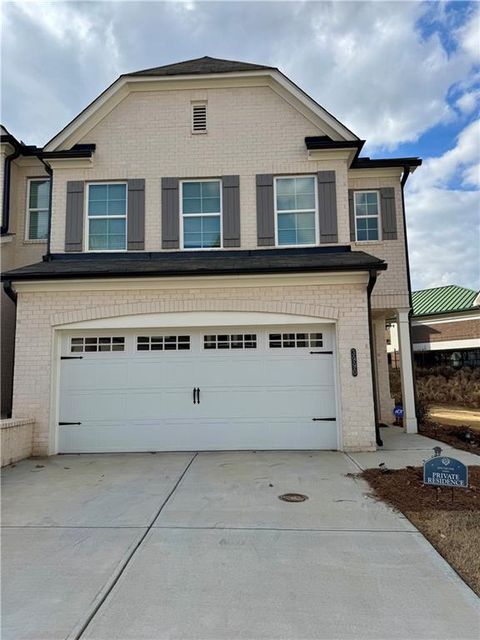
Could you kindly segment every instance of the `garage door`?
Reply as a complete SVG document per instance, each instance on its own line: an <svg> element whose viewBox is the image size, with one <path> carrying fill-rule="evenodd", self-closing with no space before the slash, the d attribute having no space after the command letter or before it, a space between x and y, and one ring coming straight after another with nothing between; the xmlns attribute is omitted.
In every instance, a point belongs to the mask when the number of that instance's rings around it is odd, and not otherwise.
<svg viewBox="0 0 480 640"><path fill-rule="evenodd" d="M257 327L111 331L70 333L62 338L58 446L60 452L191 451L196 450L285 449L338 449L336 421L334 330L332 325L306 327Z"/></svg>

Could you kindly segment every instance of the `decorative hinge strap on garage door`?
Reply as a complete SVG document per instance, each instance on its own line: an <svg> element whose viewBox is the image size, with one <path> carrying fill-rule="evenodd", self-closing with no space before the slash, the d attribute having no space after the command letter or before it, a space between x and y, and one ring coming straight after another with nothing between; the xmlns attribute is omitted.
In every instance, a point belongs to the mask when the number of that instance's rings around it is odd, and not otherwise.
<svg viewBox="0 0 480 640"><path fill-rule="evenodd" d="M83 356L61 356L60 360L68 360L79 359L83 359Z"/></svg>
<svg viewBox="0 0 480 640"><path fill-rule="evenodd" d="M59 425L59 426L76 425L80 425L83 423L79 422L62 422L62 421L58 423Z"/></svg>
<svg viewBox="0 0 480 640"><path fill-rule="evenodd" d="M320 355L323 354L333 354L333 351L310 351L310 354Z"/></svg>
<svg viewBox="0 0 480 640"><path fill-rule="evenodd" d="M330 417L326 418L312 418L312 421L336 421L336 418L334 417Z"/></svg>

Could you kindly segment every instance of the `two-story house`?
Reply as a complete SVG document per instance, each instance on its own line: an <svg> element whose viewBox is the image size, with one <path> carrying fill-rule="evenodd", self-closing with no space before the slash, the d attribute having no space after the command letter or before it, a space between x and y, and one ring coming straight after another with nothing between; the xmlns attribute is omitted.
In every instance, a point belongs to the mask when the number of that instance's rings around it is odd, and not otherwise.
<svg viewBox="0 0 480 640"><path fill-rule="evenodd" d="M13 416L33 416L35 453L247 449L317 449L372 450L380 440L379 423L391 417L384 320L398 317L406 430L416 431L409 323L410 302L403 191L408 175L422 162L417 158L371 159L360 156L364 142L274 67L205 58L122 75L42 149L14 148L4 161L15 167L5 185L17 217L16 244L47 237L43 260L4 273L5 292L16 305L16 324Z"/></svg>

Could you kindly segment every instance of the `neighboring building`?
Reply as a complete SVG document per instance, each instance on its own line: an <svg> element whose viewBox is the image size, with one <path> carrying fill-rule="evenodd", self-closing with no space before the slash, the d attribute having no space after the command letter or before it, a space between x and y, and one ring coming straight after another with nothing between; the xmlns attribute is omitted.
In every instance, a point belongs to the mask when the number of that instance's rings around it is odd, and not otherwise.
<svg viewBox="0 0 480 640"><path fill-rule="evenodd" d="M413 292L412 340L416 365L423 367L447 365L459 368L464 366L473 367L480 367L480 292L452 285Z"/></svg>
<svg viewBox="0 0 480 640"><path fill-rule="evenodd" d="M41 149L28 151L11 162L23 167L4 183L16 196L10 199L10 221L16 219L16 242L22 244L24 217L34 229L49 229L44 260L3 274L6 290L17 306L13 415L35 417L34 453L66 452L243 449L315 449L374 450L380 421L390 420L391 406L385 337L386 318L398 317L406 431L416 432L409 322L409 289L402 187L421 162L418 158L370 159L358 155L365 143L275 68L208 58L200 59L123 75ZM45 177L44 166L51 172L51 214L45 218L48 190L31 182Z"/></svg>
<svg viewBox="0 0 480 640"><path fill-rule="evenodd" d="M6 189L0 189L0 203L2 214L0 242L1 268L2 272L39 261L47 251L49 184L49 177L44 164L36 154L38 150L34 147L28 147L14 138L4 127L0 127L0 185L7 185ZM15 326L15 305L2 288L0 318L1 328L1 417L8 417L11 412Z"/></svg>

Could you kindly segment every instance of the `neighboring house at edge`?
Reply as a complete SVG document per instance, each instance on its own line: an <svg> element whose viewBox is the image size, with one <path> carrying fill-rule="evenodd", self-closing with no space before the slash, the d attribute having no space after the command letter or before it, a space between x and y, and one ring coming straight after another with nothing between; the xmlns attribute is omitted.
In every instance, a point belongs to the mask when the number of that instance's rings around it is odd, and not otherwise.
<svg viewBox="0 0 480 640"><path fill-rule="evenodd" d="M450 285L412 292L413 307L412 322L412 339L415 362L419 367L452 366L456 368L467 367L480 367L480 292L455 285ZM398 342L396 334L396 324L394 322L391 328L391 344L389 349L393 363L398 352Z"/></svg>
<svg viewBox="0 0 480 640"><path fill-rule="evenodd" d="M203 58L123 75L40 150L19 144L7 133L2 134L2 150L10 179L5 181L9 234L2 240L13 254L3 278L7 293L17 304L13 415L34 417L34 453L115 451L239 449L316 449L373 450L376 445L376 422L390 420L391 409L385 337L385 320L396 314L400 328L406 430L416 431L409 325L409 290L402 188L410 172L422 163L417 157L375 160L359 156L363 142L274 67Z"/></svg>

